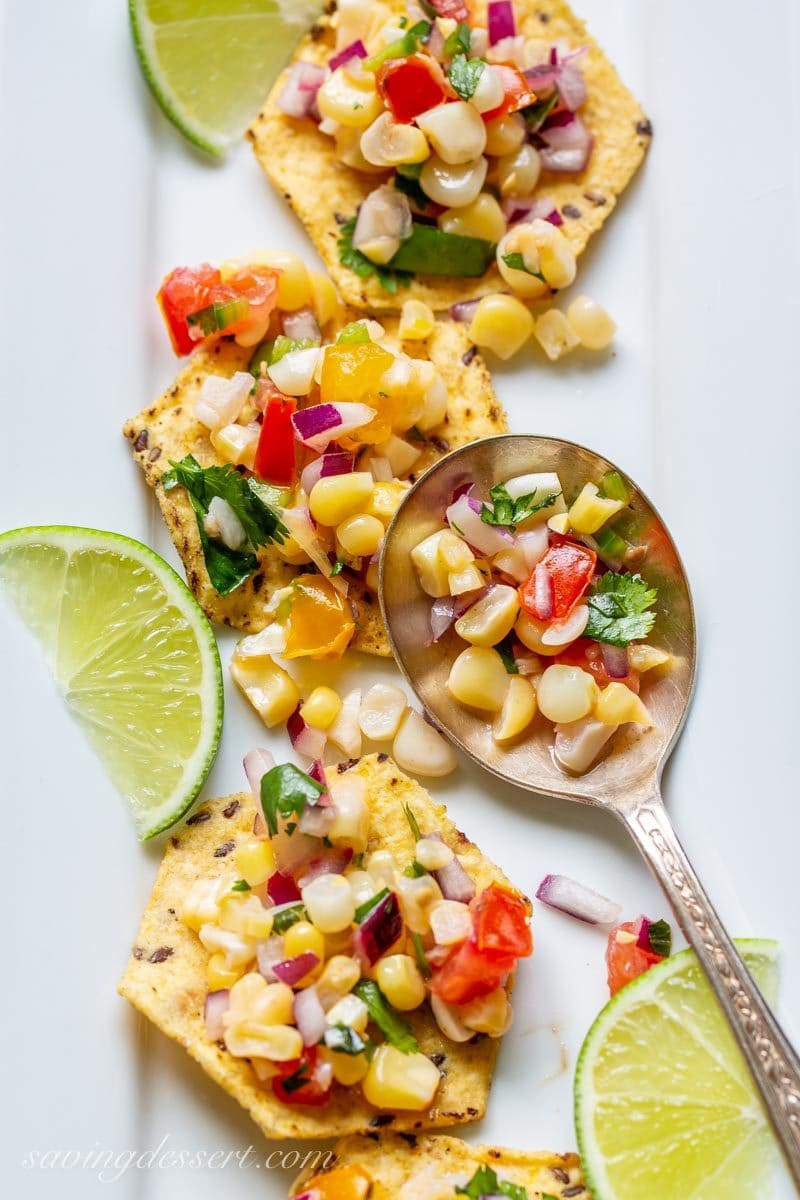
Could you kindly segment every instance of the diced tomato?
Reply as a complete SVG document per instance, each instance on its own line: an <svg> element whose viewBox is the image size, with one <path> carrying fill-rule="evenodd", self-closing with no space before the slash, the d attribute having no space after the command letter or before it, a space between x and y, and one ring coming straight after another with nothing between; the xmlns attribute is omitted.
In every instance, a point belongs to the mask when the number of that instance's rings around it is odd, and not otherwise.
<svg viewBox="0 0 800 1200"><path fill-rule="evenodd" d="M296 441L291 418L296 410L297 402L295 398L285 396L274 388L267 400L254 462L254 473L260 479L279 487L291 487L296 478Z"/></svg>
<svg viewBox="0 0 800 1200"><path fill-rule="evenodd" d="M552 659L554 663L580 667L592 675L600 688L604 688L611 681L623 683L632 691L638 695L640 688L640 676L638 672L630 670L627 676L620 678L610 676L605 667L601 647L597 642L581 637Z"/></svg>
<svg viewBox="0 0 800 1200"><path fill-rule="evenodd" d="M406 124L412 122L419 114L439 105L452 95L440 64L429 55L413 54L403 59L390 59L381 66L376 75L377 90L397 122Z"/></svg>
<svg viewBox="0 0 800 1200"><path fill-rule="evenodd" d="M535 579L536 570L546 570L553 584L553 619L558 620L567 617L592 580L597 559L596 553L585 546L565 540L551 547L520 589L521 605L529 615L542 619L536 608Z"/></svg>
<svg viewBox="0 0 800 1200"><path fill-rule="evenodd" d="M305 1047L301 1058L278 1064L281 1073L272 1079L272 1090L277 1099L288 1105L322 1106L327 1103L331 1094L330 1082L325 1086L320 1081L320 1069L324 1064L319 1060L317 1046Z"/></svg>
<svg viewBox="0 0 800 1200"><path fill-rule="evenodd" d="M493 70L501 74L505 94L502 102L494 109L483 113L483 120L490 120L516 112L536 102L536 94L530 87L523 73L515 66L508 64L493 64Z"/></svg>
<svg viewBox="0 0 800 1200"><path fill-rule="evenodd" d="M527 907L521 898L493 883L471 902L473 929L471 936L459 945L434 974L431 987L448 1004L462 1004L493 991L501 985L521 957L527 957L533 952Z"/></svg>
<svg viewBox="0 0 800 1200"><path fill-rule="evenodd" d="M465 0L430 0L431 5L440 17L449 18L458 22L469 21L470 16L470 12Z"/></svg>
<svg viewBox="0 0 800 1200"><path fill-rule="evenodd" d="M608 986L612 996L627 984L647 971L650 967L663 960L663 956L641 947L636 943L641 921L640 917L637 921L625 922L610 931L606 953L606 960L608 972Z"/></svg>
<svg viewBox="0 0 800 1200"><path fill-rule="evenodd" d="M241 299L247 301L244 314L221 329L215 329L214 335L239 333L266 323L277 302L278 272L266 268L241 270L223 282L220 272L207 263L196 268L184 267L175 268L164 280L157 296L175 352L180 355L189 354L204 337L200 326L190 327L188 318L209 308Z"/></svg>

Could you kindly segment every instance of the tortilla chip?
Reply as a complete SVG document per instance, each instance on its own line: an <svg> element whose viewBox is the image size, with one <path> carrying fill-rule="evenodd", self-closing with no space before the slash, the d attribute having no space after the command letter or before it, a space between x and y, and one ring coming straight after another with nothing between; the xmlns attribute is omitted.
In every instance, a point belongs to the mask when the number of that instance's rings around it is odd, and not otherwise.
<svg viewBox="0 0 800 1200"><path fill-rule="evenodd" d="M480 279L427 276L393 294L384 290L374 275L364 279L339 264L340 222L352 217L363 199L385 179L380 173L367 175L346 167L336 158L333 139L319 132L314 121L289 118L276 105L284 80L283 74L274 86L264 109L248 131L255 152L267 176L302 221L347 304L380 310L397 309L404 299L413 296L442 311L454 303L496 292L504 285L495 265ZM515 0L518 33L552 42L564 37L573 48L588 47L579 61L588 87L588 98L580 112L596 139L587 168L580 176L543 172L536 193L551 197L564 218L563 231L578 256L606 220L642 160L652 138L652 128L637 100L623 84L611 63L564 0ZM330 16L322 17L301 42L294 57L325 65L336 44ZM392 10L405 12L405 0L384 0ZM480 0L473 8L479 18L485 10L485 0Z"/></svg>
<svg viewBox="0 0 800 1200"><path fill-rule="evenodd" d="M154 404L127 422L123 434L132 441L134 454L156 496L175 545L185 567L188 585L210 620L251 633L261 631L270 620L264 613L273 591L288 584L303 568L288 566L272 546L260 548L258 571L231 594L221 597L214 589L207 574L194 512L183 487L166 492L159 482L171 463L192 453L204 467L219 461L205 427L193 417L194 404L204 378L211 373L228 376L245 369L253 351L239 347L232 339L222 339L209 349L197 351L168 390ZM415 471L419 475L447 450L508 429L505 414L493 390L490 377L482 358L473 352L463 326L440 321L427 342L403 342L404 352L413 357L429 357L441 375L449 392L448 413L442 425L433 431ZM355 612L356 632L351 647L383 658L392 656L376 597L367 591L362 581L349 580L349 596ZM397 321L390 318L383 322L390 338L396 341ZM345 321L359 319L361 313L346 313Z"/></svg>
<svg viewBox="0 0 800 1200"><path fill-rule="evenodd" d="M170 839L119 991L166 1035L180 1043L214 1080L249 1112L266 1137L330 1138L386 1125L405 1131L462 1124L484 1116L499 1042L486 1037L464 1045L446 1041L428 1009L405 1014L425 1054L441 1054L443 1078L432 1108L424 1112L378 1113L357 1089L335 1088L331 1101L323 1108L289 1107L276 1099L269 1086L258 1082L251 1066L207 1039L203 1016L208 956L196 935L178 917L187 888L198 878L224 874L236 844L251 834L255 809L250 795L242 794L208 802ZM438 830L481 890L494 881L515 891L503 874L448 820L444 806L436 804L419 784L403 774L386 755L371 755L348 767L367 780L371 815L370 849L387 848L401 861L413 859L414 841L402 807L410 803L423 832Z"/></svg>
<svg viewBox="0 0 800 1200"><path fill-rule="evenodd" d="M584 1187L578 1156L573 1153L527 1152L494 1147L470 1145L458 1138L441 1135L409 1137L387 1132L365 1136L349 1136L336 1143L327 1169L349 1165L360 1165L373 1179L370 1200L397 1200L400 1188L409 1180L431 1172L435 1176L465 1176L468 1181L479 1166L485 1165L495 1170L501 1179L525 1186L530 1200L534 1200L543 1195L554 1197L568 1196L580 1200L589 1200L589 1193ZM302 1192L309 1179L324 1172L313 1168L305 1171L294 1183L290 1194L294 1197Z"/></svg>

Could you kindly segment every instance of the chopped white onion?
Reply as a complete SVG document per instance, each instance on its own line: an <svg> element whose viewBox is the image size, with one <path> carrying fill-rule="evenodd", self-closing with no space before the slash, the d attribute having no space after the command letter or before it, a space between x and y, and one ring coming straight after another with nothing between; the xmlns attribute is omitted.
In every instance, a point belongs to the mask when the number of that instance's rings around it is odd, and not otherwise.
<svg viewBox="0 0 800 1200"><path fill-rule="evenodd" d="M293 350L285 354L276 362L267 367L267 373L274 384L284 395L297 396L308 395L312 387L318 360L321 352L317 346L305 349Z"/></svg>
<svg viewBox="0 0 800 1200"><path fill-rule="evenodd" d="M470 498L463 494L446 509L445 517L451 528L474 548L482 554L492 555L512 546L514 542L513 536L505 529L489 525L482 520L479 505L477 512L470 503Z"/></svg>
<svg viewBox="0 0 800 1200"><path fill-rule="evenodd" d="M204 531L209 537L221 540L225 546L234 551L241 549L247 541L247 535L243 526L236 513L226 499L215 495L210 502L208 512L204 518Z"/></svg>
<svg viewBox="0 0 800 1200"><path fill-rule="evenodd" d="M324 1035L326 1028L326 1015L316 989L313 985L297 992L294 997L293 1014L297 1028L301 1035L304 1046L310 1046L319 1042Z"/></svg>
<svg viewBox="0 0 800 1200"><path fill-rule="evenodd" d="M246 754L243 763L248 782L257 805L260 809L261 795L260 787L263 776L275 766L275 759L269 750L261 748L255 748Z"/></svg>
<svg viewBox="0 0 800 1200"><path fill-rule="evenodd" d="M206 376L194 405L194 414L197 420L211 430L216 430L236 421L253 386L253 376L248 372L236 372L231 378L215 375Z"/></svg>
<svg viewBox="0 0 800 1200"><path fill-rule="evenodd" d="M289 313L284 313L282 320L284 334L292 340L300 341L304 340L321 341L321 331L314 312L308 308Z"/></svg>

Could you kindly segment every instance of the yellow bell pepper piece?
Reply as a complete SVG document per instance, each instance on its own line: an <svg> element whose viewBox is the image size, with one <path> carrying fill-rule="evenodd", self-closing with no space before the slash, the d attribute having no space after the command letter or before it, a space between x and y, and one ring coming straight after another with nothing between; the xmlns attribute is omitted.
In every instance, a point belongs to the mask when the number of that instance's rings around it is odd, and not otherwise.
<svg viewBox="0 0 800 1200"><path fill-rule="evenodd" d="M329 346L325 352L320 385L321 401L325 403L354 402L367 402L365 398L376 394L382 390L380 384L383 376L394 362L394 356L372 341Z"/></svg>
<svg viewBox="0 0 800 1200"><path fill-rule="evenodd" d="M305 1190L318 1194L320 1200L365 1200L372 1186L372 1179L359 1165L339 1167L314 1177L305 1184Z"/></svg>
<svg viewBox="0 0 800 1200"><path fill-rule="evenodd" d="M293 595L287 625L287 634L284 655L286 659L305 657L320 659L340 657L352 638L355 628L351 612L346 601L329 580L321 576L305 575L297 577L293 585Z"/></svg>

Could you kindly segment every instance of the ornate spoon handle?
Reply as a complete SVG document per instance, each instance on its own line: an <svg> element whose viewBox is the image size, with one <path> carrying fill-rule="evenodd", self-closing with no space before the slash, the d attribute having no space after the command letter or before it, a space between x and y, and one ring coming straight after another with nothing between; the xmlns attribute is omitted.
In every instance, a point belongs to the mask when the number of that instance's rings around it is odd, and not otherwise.
<svg viewBox="0 0 800 1200"><path fill-rule="evenodd" d="M796 1187L800 1190L800 1059L766 1003L724 928L679 842L660 797L657 795L621 815L670 902L685 936L695 951L749 1066L779 1140Z"/></svg>

